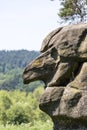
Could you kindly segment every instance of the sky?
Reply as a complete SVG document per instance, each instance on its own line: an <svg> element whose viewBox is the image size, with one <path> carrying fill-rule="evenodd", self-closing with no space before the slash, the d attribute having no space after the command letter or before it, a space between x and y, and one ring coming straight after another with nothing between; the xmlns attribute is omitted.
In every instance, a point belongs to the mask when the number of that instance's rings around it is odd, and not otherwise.
<svg viewBox="0 0 87 130"><path fill-rule="evenodd" d="M59 0L52 1L48 0L0 0L0 50L21 50L19 49L34 50L38 51L40 50L43 39L53 30L59 27L58 20L58 15L57 15L59 7Z"/></svg>

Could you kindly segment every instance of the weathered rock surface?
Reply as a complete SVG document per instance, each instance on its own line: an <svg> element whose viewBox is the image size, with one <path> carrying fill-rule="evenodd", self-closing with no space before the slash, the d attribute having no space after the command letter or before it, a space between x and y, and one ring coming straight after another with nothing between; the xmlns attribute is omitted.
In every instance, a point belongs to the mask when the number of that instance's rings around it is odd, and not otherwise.
<svg viewBox="0 0 87 130"><path fill-rule="evenodd" d="M44 81L45 85L45 89L43 94L40 100L40 109L48 114L52 119L54 123L54 130L87 130L87 24L79 24L75 25L71 25L60 28L57 29L50 33L44 40L42 44L41 50L42 54L30 64L25 68L23 75L23 80L25 84L36 80L40 80Z"/></svg>

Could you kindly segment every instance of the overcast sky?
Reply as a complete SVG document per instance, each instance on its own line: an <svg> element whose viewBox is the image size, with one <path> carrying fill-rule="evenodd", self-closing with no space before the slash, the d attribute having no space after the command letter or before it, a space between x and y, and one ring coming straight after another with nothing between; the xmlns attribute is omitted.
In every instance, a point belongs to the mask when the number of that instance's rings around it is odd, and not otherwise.
<svg viewBox="0 0 87 130"><path fill-rule="evenodd" d="M56 0L53 2L49 0L0 0L0 50L17 50L21 49L34 50L40 50L42 42L46 35L51 31L59 27L58 22L58 17L57 15L59 7L59 0Z"/></svg>

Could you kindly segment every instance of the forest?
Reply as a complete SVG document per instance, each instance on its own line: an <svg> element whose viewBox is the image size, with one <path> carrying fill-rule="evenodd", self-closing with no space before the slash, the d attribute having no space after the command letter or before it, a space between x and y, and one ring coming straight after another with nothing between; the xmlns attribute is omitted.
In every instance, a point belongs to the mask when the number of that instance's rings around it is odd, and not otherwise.
<svg viewBox="0 0 87 130"><path fill-rule="evenodd" d="M44 87L43 88L44 84L41 81L33 82L29 85L24 85L22 79L22 74L25 67L25 66L38 56L39 56L40 52L23 50L19 50L21 51L0 51L0 92L0 130L25 130L48 130L52 129L52 124L51 120L46 114L39 110L39 100L42 93L43 93Z"/></svg>
<svg viewBox="0 0 87 130"><path fill-rule="evenodd" d="M1 89L6 90L13 90L17 89L22 90L27 89L31 86L30 84L28 88L28 85L26 85L26 87L23 85L22 76L23 71L26 65L29 63L38 56L39 56L40 53L35 51L20 50L18 51L0 51L0 89L3 90ZM32 83L32 88L31 88L33 92L34 84L34 83ZM35 86L39 85L39 82L35 83L38 85Z"/></svg>

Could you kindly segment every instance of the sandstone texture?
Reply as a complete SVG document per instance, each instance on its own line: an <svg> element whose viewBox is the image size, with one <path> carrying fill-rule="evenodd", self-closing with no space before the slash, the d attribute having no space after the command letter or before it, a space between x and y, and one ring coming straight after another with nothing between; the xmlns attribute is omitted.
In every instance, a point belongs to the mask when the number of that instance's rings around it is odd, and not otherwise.
<svg viewBox="0 0 87 130"><path fill-rule="evenodd" d="M54 130L87 130L87 24L77 24L75 25L71 25L59 28L51 32L43 41L41 49L41 55L26 67L23 73L23 82L26 84L36 80L42 80L45 84L45 89L43 94L41 97L39 106L41 110L47 113L52 119L54 123Z"/></svg>

